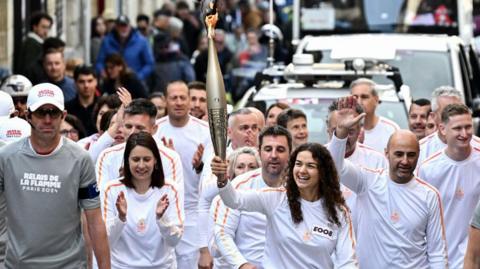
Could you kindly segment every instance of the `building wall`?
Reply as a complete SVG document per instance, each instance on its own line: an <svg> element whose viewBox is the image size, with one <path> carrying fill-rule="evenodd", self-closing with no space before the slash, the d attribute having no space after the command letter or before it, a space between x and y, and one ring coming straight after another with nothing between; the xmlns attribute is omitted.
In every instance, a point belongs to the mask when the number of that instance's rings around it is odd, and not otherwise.
<svg viewBox="0 0 480 269"><path fill-rule="evenodd" d="M8 68L12 65L13 57L13 1L5 0L0 0L0 67L4 67Z"/></svg>

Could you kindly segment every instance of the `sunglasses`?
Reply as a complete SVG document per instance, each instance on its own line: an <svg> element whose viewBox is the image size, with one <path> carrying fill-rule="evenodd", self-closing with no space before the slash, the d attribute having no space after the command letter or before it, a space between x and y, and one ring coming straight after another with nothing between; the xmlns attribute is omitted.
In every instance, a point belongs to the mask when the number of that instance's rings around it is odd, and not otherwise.
<svg viewBox="0 0 480 269"><path fill-rule="evenodd" d="M22 96L20 97L12 97L14 104L19 104L17 103L26 104L27 100L27 97Z"/></svg>
<svg viewBox="0 0 480 269"><path fill-rule="evenodd" d="M40 108L36 110L33 113L36 117L43 118L47 116L48 115L52 118L59 118L63 113L64 112L56 108L51 108L45 109L47 108L40 109Z"/></svg>
<svg viewBox="0 0 480 269"><path fill-rule="evenodd" d="M74 129L62 129L61 131L60 129L60 134L64 136L67 136L68 134L77 135L79 134L78 130Z"/></svg>

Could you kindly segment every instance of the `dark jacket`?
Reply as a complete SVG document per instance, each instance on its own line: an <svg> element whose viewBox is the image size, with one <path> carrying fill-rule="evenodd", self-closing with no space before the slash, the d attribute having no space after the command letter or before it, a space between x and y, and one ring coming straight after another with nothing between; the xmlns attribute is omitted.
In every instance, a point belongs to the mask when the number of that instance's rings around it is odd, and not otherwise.
<svg viewBox="0 0 480 269"><path fill-rule="evenodd" d="M153 71L154 69L154 60L151 48L147 39L140 34L137 30L132 29L132 31L125 44L120 44L118 34L114 31L113 31L104 37L99 53L97 57L97 61L95 66L98 73L100 73L105 67L105 60L107 56L113 53L118 53L122 55L128 65L137 75L140 80L146 80Z"/></svg>
<svg viewBox="0 0 480 269"><path fill-rule="evenodd" d="M133 99L138 98L146 98L148 94L144 84L132 73L124 76L120 79L120 84L128 90L132 96ZM108 94L115 94L117 90L115 86L115 80L111 80L105 79L101 88L103 94L107 93Z"/></svg>

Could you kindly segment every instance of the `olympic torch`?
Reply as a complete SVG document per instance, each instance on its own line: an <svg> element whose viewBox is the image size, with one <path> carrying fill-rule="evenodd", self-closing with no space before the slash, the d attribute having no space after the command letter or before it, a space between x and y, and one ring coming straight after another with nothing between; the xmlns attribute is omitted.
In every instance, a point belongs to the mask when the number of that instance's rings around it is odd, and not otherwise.
<svg viewBox="0 0 480 269"><path fill-rule="evenodd" d="M222 160L226 160L227 123L227 112L225 88L215 45L214 41L215 31L215 27L218 20L218 15L216 7L216 0L214 0L207 3L207 7L205 13L205 23L207 28L208 46L208 60L206 81L208 118L212 142L216 155L220 157Z"/></svg>

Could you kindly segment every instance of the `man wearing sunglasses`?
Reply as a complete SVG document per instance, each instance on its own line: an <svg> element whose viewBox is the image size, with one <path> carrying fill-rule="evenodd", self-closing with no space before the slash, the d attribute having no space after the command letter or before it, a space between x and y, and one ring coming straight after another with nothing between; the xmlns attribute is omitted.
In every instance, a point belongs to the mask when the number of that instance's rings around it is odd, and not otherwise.
<svg viewBox="0 0 480 269"><path fill-rule="evenodd" d="M80 227L81 208L84 212L89 233L98 264L98 268L110 268L110 256L105 226L101 218L99 193L97 188L93 164L87 152L73 142L60 136L60 125L67 112L64 109L64 98L61 88L49 83L42 83L31 88L27 100L27 119L32 127L31 136L5 146L0 149L0 191L4 192L6 202L8 223L7 228L8 241L5 262L6 268L84 268L86 262L83 238Z"/></svg>
<svg viewBox="0 0 480 269"><path fill-rule="evenodd" d="M15 106L15 108L18 112L18 117L24 119L27 117L25 116L26 110L26 104L28 93L32 86L32 84L29 79L22 75L17 75L15 74L8 77L3 83L1 87L1 91L8 93L12 98Z"/></svg>

